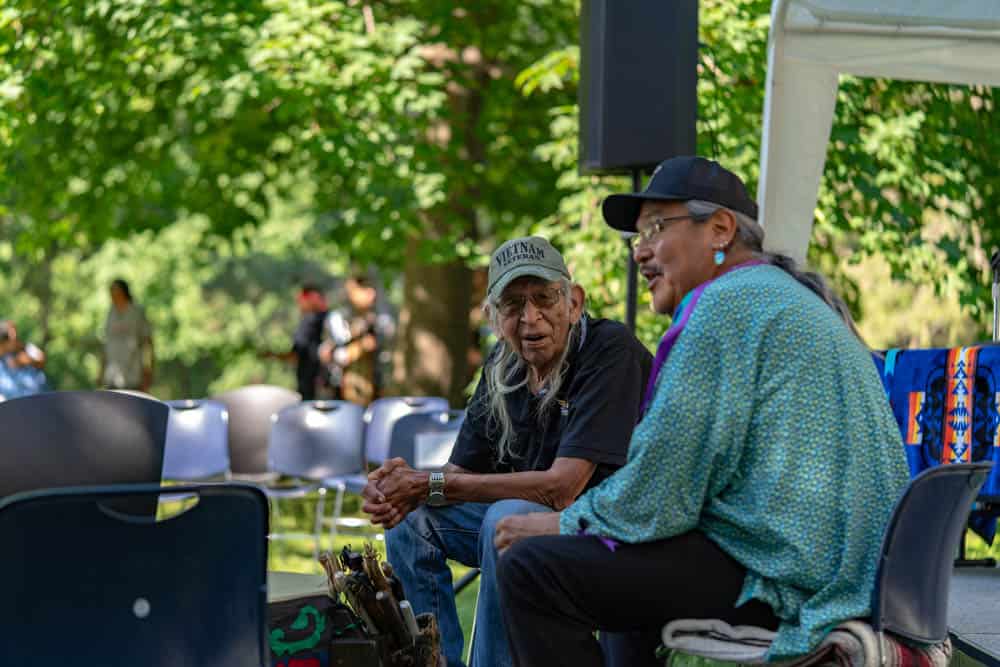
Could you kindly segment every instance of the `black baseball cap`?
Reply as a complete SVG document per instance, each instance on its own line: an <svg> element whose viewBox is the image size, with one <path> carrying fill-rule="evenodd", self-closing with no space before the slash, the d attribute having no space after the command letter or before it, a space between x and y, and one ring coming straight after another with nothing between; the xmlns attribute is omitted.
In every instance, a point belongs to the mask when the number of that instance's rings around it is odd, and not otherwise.
<svg viewBox="0 0 1000 667"><path fill-rule="evenodd" d="M734 174L724 168L717 162L696 156L680 156L663 161L655 169L644 191L640 193L616 194L608 196L603 202L602 210L606 223L616 229L628 232L636 232L635 226L643 201L650 200L673 201L704 200L744 214L756 221L758 213L758 205L748 194L744 183Z"/></svg>

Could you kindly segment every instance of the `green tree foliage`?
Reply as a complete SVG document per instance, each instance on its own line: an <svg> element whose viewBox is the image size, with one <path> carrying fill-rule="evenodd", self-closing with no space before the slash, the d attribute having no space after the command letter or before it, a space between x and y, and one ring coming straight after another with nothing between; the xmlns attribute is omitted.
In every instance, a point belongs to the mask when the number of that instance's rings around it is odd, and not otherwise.
<svg viewBox="0 0 1000 667"><path fill-rule="evenodd" d="M6 264L10 293L34 306L41 342L55 346L57 369L63 312L54 271L64 260L79 268L104 257L109 239L135 239L127 247L158 243L177 224L194 216L203 221L200 233L190 237L204 266L225 259L226 238L239 245L274 215L274 207L292 201L309 224L288 227L284 261L309 254L318 238L334 249L332 261L391 248L382 232L394 222L387 209L412 210L419 207L419 188L403 177L412 168L408 158L432 111L444 101L439 75L427 70L417 48L418 24L402 20L370 30L361 7L339 2L285 0L238 2L20 2L7 3L0 12L0 192L3 237L13 247ZM116 257L143 263L119 271L149 285L167 255L161 251L154 258ZM242 306L262 309L254 315L266 321L268 307L255 301ZM98 289L80 272L76 289ZM400 260L398 252L381 252L387 263ZM175 285L155 285L166 294Z"/></svg>
<svg viewBox="0 0 1000 667"><path fill-rule="evenodd" d="M96 243L140 231L162 229L187 211L206 215L214 232L226 232L267 217L269 203L305 179L320 180L327 205L347 199L331 208L341 212L410 190L391 177L400 166L393 144L412 144L420 123L407 121L438 102L436 77L425 72L414 49L416 25L404 21L383 26L377 35L365 33L361 10L342 3L276 0L269 2L15 2L7 5L0 25L4 100L0 149L9 167L2 172L3 198L14 215L32 220L17 236L22 249L57 241Z"/></svg>
<svg viewBox="0 0 1000 667"><path fill-rule="evenodd" d="M988 254L1000 246L1000 196L991 162L1000 146L1000 121L995 111L995 89L988 88L843 77L820 202L820 234L861 256L883 256L891 268L893 278L934 285L938 296L958 300L976 320L985 321L991 311Z"/></svg>
<svg viewBox="0 0 1000 667"><path fill-rule="evenodd" d="M17 323L20 337L43 345L49 357L46 371L56 389L88 388L94 386L105 318L110 307L108 284L119 276L128 280L138 303L143 305L152 324L157 361L152 393L161 398L201 397L245 384L262 382L295 388L292 368L282 362L260 360L258 352L288 350L297 316L295 293L303 279L324 285L334 305L340 305L337 276L342 275L346 264L334 245L316 235L310 218L278 206L274 218L262 222L250 232L244 228L225 238L211 233L205 216L184 217L163 230L138 233L126 239L111 239L89 254L75 248L62 251L47 266L51 287L48 318L43 317L42 303L20 287L28 275L19 269L0 272L0 317L10 317ZM0 240L0 263L9 269L12 244ZM47 340L38 325L47 319L50 329Z"/></svg>
<svg viewBox="0 0 1000 667"><path fill-rule="evenodd" d="M430 67L442 76L447 103L427 127L426 140L416 146L420 178L439 189L407 222L406 256L403 275L404 293L395 379L409 392L445 395L460 404L471 372L466 358L470 343L469 309L482 296L473 293L470 266L480 266L494 246L554 208L558 200L553 166L534 154L534 147L546 138L546 113L553 102L569 102L565 90L524 99L513 82L517 73L548 52L576 39L576 4L568 0L511 3L500 0L486 0L461 5L440 1L402 2L387 4L389 20L416 20L424 27L422 51Z"/></svg>
<svg viewBox="0 0 1000 667"><path fill-rule="evenodd" d="M92 374L92 340L103 316L105 279L120 273L133 280L161 332L161 357L178 368L170 393L192 391L273 373L241 354L273 317L287 327L295 314L283 308L291 285L315 266L323 276L341 272L351 263L378 266L389 279L401 275L403 325L399 389L458 396L470 373L465 361L474 269L481 269L495 242L519 233L543 233L564 250L597 315L623 317L625 245L600 219L599 202L608 192L629 189L626 179L582 177L576 169L577 0L446 2L278 0L103 0L99 2L12 0L0 8L0 263L4 292L0 307L49 348L51 362L68 386L84 386ZM857 312L867 317L877 299L853 265L872 255L886 257L893 278L933 287L939 298L959 301L980 324L988 310L986 254L999 244L998 192L989 167L999 136L991 89L847 78L841 84L810 254L811 263L832 275ZM757 188L769 4L764 0L701 0L698 151L725 162ZM663 325L640 306L639 334L653 345ZM939 345L953 343L942 330L928 339ZM919 339L901 330L884 343Z"/></svg>
<svg viewBox="0 0 1000 667"><path fill-rule="evenodd" d="M435 321L421 322L432 309L419 302L407 313L411 326L403 359L420 357L429 339L443 339L439 366L452 366L450 381L437 384L443 392L458 396L467 379L469 280L466 265L478 265L494 243L556 205L555 170L532 151L545 138L547 109L554 101L543 95L525 103L513 83L516 73L546 52L575 39L576 16L574 2L478 2L462 8L449 2L389 2L377 4L302 0L97 2L90 4L14 0L0 12L0 194L13 291L35 301L43 340L53 337L48 319L58 305L52 270L65 255L81 267L111 239L157 238L180 221L196 218L205 222L197 242L210 254L221 250L214 237L239 240L272 218L275 206L292 198L338 261L353 260L389 271L405 268L408 299L417 301L421 290L444 304ZM293 256L307 251L301 236L284 248ZM432 275L440 266L458 268L454 274Z"/></svg>
<svg viewBox="0 0 1000 667"><path fill-rule="evenodd" d="M873 346L967 344L984 337L990 297L987 252L1000 247L1000 202L990 157L1000 149L1000 128L992 88L842 77L808 261L832 278L857 315L882 324L866 328ZM754 192L758 181L770 3L765 0L701 0L699 12L698 153L715 158L741 175ZM611 233L602 226L598 205L607 192L627 190L631 185L622 179L578 177L576 170L577 108L572 104L552 109L551 141L539 147L539 154L563 171L559 184L564 195L557 212L537 228L558 227L589 293L591 308L608 316L623 317L624 261ZM522 74L521 86L527 96L540 89L563 88L576 90L579 52L570 45L543 58ZM640 313L638 327L641 339L652 345L663 331L662 323ZM945 304L930 311L925 305L935 299ZM868 275L884 276L878 281L867 280ZM894 317L896 325L883 326Z"/></svg>

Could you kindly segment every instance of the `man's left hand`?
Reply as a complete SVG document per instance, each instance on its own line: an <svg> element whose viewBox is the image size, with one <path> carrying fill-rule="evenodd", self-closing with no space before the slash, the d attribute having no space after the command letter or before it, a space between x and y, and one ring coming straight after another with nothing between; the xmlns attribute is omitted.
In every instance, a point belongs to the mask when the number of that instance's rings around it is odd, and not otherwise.
<svg viewBox="0 0 1000 667"><path fill-rule="evenodd" d="M497 522L494 539L494 544L500 554L508 548L523 538L541 535L550 535L559 534L559 522L561 513L555 512L541 512L507 516Z"/></svg>

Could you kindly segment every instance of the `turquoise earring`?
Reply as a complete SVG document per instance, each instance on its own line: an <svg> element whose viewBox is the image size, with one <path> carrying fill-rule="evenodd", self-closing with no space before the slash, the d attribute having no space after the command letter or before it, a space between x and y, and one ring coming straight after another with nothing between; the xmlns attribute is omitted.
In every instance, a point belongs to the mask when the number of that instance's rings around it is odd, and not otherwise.
<svg viewBox="0 0 1000 667"><path fill-rule="evenodd" d="M713 256L715 266L720 266L724 263L725 259L725 253L723 249L716 249Z"/></svg>

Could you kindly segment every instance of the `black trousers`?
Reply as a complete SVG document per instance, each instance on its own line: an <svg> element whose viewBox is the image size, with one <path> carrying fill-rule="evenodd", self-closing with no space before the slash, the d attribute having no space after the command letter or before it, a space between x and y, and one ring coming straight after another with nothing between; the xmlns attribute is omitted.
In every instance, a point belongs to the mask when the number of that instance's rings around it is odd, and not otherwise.
<svg viewBox="0 0 1000 667"><path fill-rule="evenodd" d="M593 630L630 634L629 638L616 635L608 664L663 665L654 655L664 623L681 618L717 618L734 625L754 625L774 630L779 624L769 605L755 600L734 609L747 571L700 532L694 531L666 540L634 545L621 545L613 552L593 536L544 536L525 539L508 549L499 560L497 573L502 609L515 665L523 667L546 667L562 665L603 667L605 660Z"/></svg>

